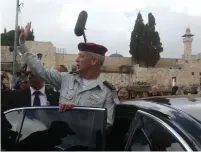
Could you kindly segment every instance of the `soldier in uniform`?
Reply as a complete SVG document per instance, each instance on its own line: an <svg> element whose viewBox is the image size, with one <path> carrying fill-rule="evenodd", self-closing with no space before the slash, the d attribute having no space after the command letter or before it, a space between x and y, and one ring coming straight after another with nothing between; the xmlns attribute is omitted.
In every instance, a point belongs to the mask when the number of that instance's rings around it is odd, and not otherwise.
<svg viewBox="0 0 201 152"><path fill-rule="evenodd" d="M100 107L107 108L107 122L109 126L113 123L113 113L115 104L119 102L115 88L106 81L103 80L100 75L100 70L105 58L105 54L108 50L104 46L93 43L82 43L78 44L79 54L76 60L77 66L77 72L59 72L53 69L48 69L44 68L43 64L38 60L36 56L29 52L28 48L26 47L25 42L31 27L31 23L28 23L25 29L22 28L22 31L20 37L20 44L19 49L23 56L24 60L30 68L34 74L42 78L48 83L52 85L59 90L61 90L60 93L59 103L60 107L60 112L63 112L75 106L79 106Z"/></svg>

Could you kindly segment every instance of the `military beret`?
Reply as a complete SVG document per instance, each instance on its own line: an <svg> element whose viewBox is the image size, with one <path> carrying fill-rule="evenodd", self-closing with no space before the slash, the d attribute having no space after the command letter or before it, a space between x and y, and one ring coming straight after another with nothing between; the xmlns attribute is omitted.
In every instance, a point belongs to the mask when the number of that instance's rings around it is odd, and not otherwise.
<svg viewBox="0 0 201 152"><path fill-rule="evenodd" d="M100 55L105 56L106 51L107 53L107 48L101 45L93 43L82 43L84 42L78 44L78 49L81 51L83 51L95 53Z"/></svg>

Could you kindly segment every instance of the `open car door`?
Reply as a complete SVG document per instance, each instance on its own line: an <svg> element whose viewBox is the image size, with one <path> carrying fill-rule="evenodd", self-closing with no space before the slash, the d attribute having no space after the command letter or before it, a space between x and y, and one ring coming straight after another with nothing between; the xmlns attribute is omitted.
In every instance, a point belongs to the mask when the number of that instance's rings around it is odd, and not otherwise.
<svg viewBox="0 0 201 152"><path fill-rule="evenodd" d="M44 150L48 151L61 150L74 150L78 151L97 150L105 150L105 137L107 113L106 109L100 108L79 107L75 107L68 111L63 113L59 113L59 107L47 106L49 107L30 107L20 108L9 110L4 112L5 116L5 120L10 124L10 127L7 127L7 130L14 132L15 136L10 140L6 141L2 146L4 150L25 151L31 151L38 150L42 151ZM6 140L5 137L1 140Z"/></svg>

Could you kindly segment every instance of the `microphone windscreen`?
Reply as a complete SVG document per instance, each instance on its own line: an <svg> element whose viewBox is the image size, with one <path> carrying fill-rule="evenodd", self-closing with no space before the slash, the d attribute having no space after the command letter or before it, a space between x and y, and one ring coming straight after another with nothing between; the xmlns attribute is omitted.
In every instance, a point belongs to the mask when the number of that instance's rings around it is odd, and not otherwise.
<svg viewBox="0 0 201 152"><path fill-rule="evenodd" d="M75 27L74 32L76 36L82 36L84 33L86 23L88 15L86 11L82 11L82 13L81 11L78 17L77 22Z"/></svg>

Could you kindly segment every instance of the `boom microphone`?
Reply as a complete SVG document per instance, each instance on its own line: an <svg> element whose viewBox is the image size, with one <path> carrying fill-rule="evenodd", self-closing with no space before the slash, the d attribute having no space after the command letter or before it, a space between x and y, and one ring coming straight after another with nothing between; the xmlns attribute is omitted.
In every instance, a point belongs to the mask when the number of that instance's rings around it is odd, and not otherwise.
<svg viewBox="0 0 201 152"><path fill-rule="evenodd" d="M87 19L88 15L86 11L82 11L82 13L81 11L78 17L77 22L75 27L74 32L76 36L80 36L84 35L84 32Z"/></svg>

